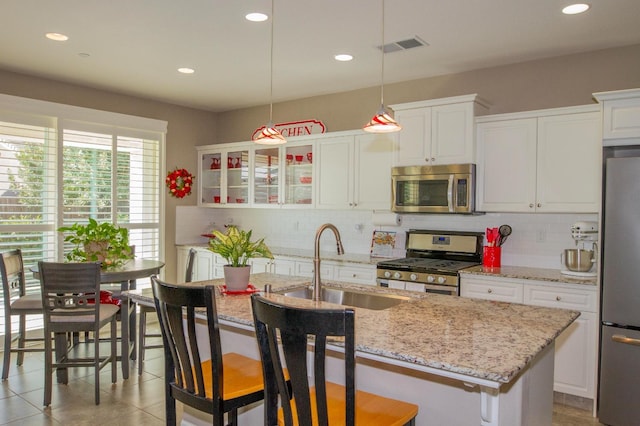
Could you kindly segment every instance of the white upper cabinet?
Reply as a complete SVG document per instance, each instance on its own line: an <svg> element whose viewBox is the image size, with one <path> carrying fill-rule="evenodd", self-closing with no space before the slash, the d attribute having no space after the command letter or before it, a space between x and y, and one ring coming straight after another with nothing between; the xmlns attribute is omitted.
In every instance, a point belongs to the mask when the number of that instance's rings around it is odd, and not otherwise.
<svg viewBox="0 0 640 426"><path fill-rule="evenodd" d="M252 152L253 163L252 170L253 194L252 205L258 207L280 207L286 205L292 207L311 207L314 202L314 186L313 145L312 141L290 143L279 147L260 145L254 145Z"/></svg>
<svg viewBox="0 0 640 426"><path fill-rule="evenodd" d="M398 146L394 158L394 166L434 165L443 164L471 163L475 162L474 126L474 116L486 114L488 110L487 104L475 95L463 96L426 101L392 105L395 115L395 119L404 127L398 135Z"/></svg>
<svg viewBox="0 0 640 426"><path fill-rule="evenodd" d="M625 90L608 92L595 93L594 97L603 104L603 132L604 146L631 145L635 145L640 144L640 89Z"/></svg>
<svg viewBox="0 0 640 426"><path fill-rule="evenodd" d="M600 114L598 106L586 106L482 117L477 120L477 203L479 211L494 212L567 212L590 213L599 212L601 164Z"/></svg>
<svg viewBox="0 0 640 426"><path fill-rule="evenodd" d="M389 210L391 193L391 169L392 157L395 145L395 134L375 134L362 133L331 138L324 138L315 145L318 159L317 165L318 169L317 175L318 184L316 188L317 198L316 207L331 209L382 209Z"/></svg>
<svg viewBox="0 0 640 426"><path fill-rule="evenodd" d="M231 207L241 205L245 206L249 204L249 150L250 144L234 144L232 145L214 145L198 147L198 165L199 175L196 180L198 201L198 206L219 207Z"/></svg>

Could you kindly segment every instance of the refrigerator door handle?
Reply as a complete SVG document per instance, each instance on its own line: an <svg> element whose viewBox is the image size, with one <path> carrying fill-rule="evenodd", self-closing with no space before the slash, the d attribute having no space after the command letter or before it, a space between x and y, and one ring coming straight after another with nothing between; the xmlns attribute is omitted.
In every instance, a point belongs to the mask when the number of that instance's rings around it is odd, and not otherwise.
<svg viewBox="0 0 640 426"><path fill-rule="evenodd" d="M640 346L640 339L635 339L627 337L623 335L620 335L616 334L611 337L612 341L620 343L633 345Z"/></svg>

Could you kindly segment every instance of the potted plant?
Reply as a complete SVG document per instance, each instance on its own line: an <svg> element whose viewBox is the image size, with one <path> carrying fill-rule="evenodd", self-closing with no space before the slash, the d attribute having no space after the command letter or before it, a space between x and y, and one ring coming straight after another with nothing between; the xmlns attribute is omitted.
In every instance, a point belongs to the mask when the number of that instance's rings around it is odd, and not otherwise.
<svg viewBox="0 0 640 426"><path fill-rule="evenodd" d="M108 222L98 223L95 219L89 218L89 222L85 224L75 223L71 226L61 227L57 230L66 234L64 241L74 245L73 249L66 256L67 261L80 262L102 262L103 267L117 266L134 257L128 238L128 230Z"/></svg>
<svg viewBox="0 0 640 426"><path fill-rule="evenodd" d="M249 259L260 257L274 259L272 254L262 238L256 241L251 241L252 231L239 230L236 226L228 226L226 233L215 230L212 232L213 236L209 241L209 250L222 256L228 263L224 267L225 283L228 290L237 291L246 290L249 283L250 267L247 263Z"/></svg>

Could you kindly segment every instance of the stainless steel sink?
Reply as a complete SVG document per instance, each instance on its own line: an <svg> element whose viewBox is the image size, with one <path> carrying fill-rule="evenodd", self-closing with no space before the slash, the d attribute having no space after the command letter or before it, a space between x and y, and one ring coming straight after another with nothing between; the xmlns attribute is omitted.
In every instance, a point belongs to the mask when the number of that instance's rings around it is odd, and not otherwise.
<svg viewBox="0 0 640 426"><path fill-rule="evenodd" d="M367 292L328 287L321 288L321 300L327 302L331 303L375 310L381 310L389 308L403 302L411 299L407 297L389 294L371 293ZM313 293L312 287L304 287L282 293L284 296L308 299L312 299Z"/></svg>

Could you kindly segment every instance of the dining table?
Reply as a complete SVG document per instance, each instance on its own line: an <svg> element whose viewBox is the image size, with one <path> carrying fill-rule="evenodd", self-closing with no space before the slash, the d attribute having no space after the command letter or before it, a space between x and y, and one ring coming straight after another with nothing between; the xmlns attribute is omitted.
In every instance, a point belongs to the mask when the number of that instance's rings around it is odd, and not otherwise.
<svg viewBox="0 0 640 426"><path fill-rule="evenodd" d="M135 348L136 342L136 304L127 297L121 297L121 293L137 289L136 281L159 273L164 266L164 262L152 259L142 259L136 258L127 261L123 264L101 269L100 277L101 287L108 286L113 294L113 298L121 301L120 309L121 335L121 352L118 358L121 362L123 379L129 379L130 360L135 360L136 352ZM66 383L66 371L58 368L57 376L59 382ZM37 264L29 268L35 277L39 280L39 271Z"/></svg>

